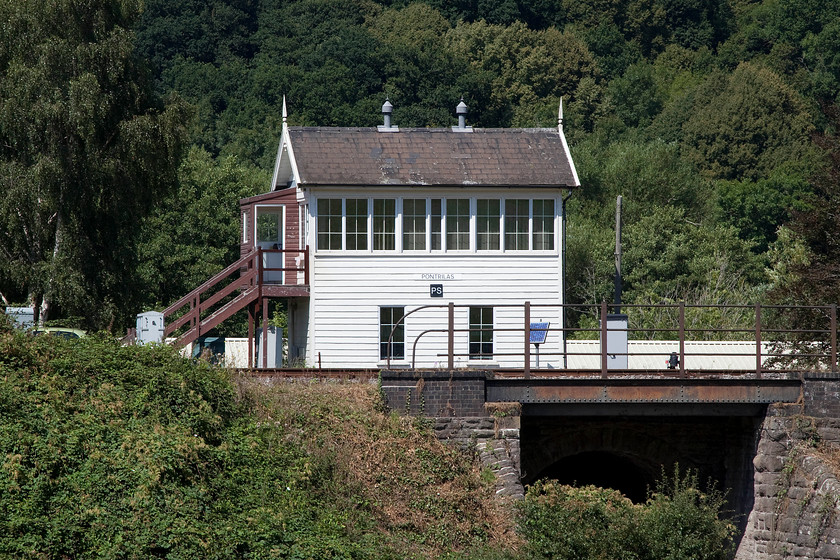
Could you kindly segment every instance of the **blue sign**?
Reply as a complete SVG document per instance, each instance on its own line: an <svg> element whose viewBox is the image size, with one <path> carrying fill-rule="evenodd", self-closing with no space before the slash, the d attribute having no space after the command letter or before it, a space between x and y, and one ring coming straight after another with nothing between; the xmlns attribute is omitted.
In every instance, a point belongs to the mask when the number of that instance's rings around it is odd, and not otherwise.
<svg viewBox="0 0 840 560"><path fill-rule="evenodd" d="M443 297L443 284L430 284L430 297Z"/></svg>
<svg viewBox="0 0 840 560"><path fill-rule="evenodd" d="M530 343L535 344L541 344L546 342L548 331L549 326L549 322L539 322L535 323L530 323Z"/></svg>

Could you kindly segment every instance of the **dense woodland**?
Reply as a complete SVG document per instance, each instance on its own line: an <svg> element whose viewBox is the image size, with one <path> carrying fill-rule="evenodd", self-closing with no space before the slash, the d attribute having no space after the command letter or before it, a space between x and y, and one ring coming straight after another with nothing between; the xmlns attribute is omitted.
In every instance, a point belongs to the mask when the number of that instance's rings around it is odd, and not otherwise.
<svg viewBox="0 0 840 560"><path fill-rule="evenodd" d="M756 303L827 303L840 301L838 221L840 158L840 0L516 0L413 3L363 0L62 0L48 3L24 0L0 3L0 275L0 293L8 303L36 302L50 318L76 318L84 327L122 330L140 310L167 304L237 258L239 197L266 191L280 133L282 98L287 97L290 125L375 126L386 95L395 106L393 121L400 126L449 126L461 95L470 107L469 124L484 127L556 126L561 97L565 108L565 128L583 186L569 201L568 296L573 303L612 300L615 196L623 197L625 302Z"/></svg>

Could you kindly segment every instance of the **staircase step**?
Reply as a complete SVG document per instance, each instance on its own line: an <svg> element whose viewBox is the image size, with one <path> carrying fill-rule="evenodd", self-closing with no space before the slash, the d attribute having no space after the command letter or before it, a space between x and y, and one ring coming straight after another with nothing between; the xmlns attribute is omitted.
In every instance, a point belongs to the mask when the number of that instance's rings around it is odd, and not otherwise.
<svg viewBox="0 0 840 560"><path fill-rule="evenodd" d="M194 341L200 336L199 333L208 331L248 305L258 297L259 291L255 285L248 289L220 308L207 317L200 321L199 325L190 329L182 335L175 341L175 345L179 347L190 343Z"/></svg>

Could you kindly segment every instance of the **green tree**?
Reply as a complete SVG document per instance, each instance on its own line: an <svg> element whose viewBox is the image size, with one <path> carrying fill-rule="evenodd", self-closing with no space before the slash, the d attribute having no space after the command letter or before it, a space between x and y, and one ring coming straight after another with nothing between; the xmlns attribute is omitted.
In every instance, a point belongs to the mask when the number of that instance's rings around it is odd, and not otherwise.
<svg viewBox="0 0 840 560"><path fill-rule="evenodd" d="M461 23L450 32L450 50L465 57L473 67L492 76L491 111L499 115L511 114L511 124L518 126L551 126L556 124L556 109L551 112L551 117L538 121L533 107L537 101L550 98L559 102L559 98L574 93L578 83L582 78L595 75L596 70L594 58L582 41L570 33L551 28L544 31L531 31L523 23L515 23L509 26L492 25L481 21L473 24Z"/></svg>
<svg viewBox="0 0 840 560"><path fill-rule="evenodd" d="M771 272L774 283L770 296L773 302L788 305L831 305L840 301L840 238L837 234L840 229L840 215L837 211L840 201L840 138L836 131L840 121L840 108L830 105L826 111L835 132L816 135L816 142L827 154L827 163L812 179L814 192L809 198L809 207L807 211L795 211L791 220L771 249L773 266ZM815 311L804 309L791 309L787 318L788 327L798 329L815 329L815 333L805 331L806 344L815 340L830 341L825 329L828 323L824 311Z"/></svg>
<svg viewBox="0 0 840 560"><path fill-rule="evenodd" d="M183 133L184 112L177 101L166 105L154 96L148 80L135 59L131 26L140 14L141 3L133 0L62 0L47 3L31 0L8 0L0 3L0 164L0 252L0 277L8 283L0 288L23 294L41 311L41 320L51 317L56 306L64 313L85 317L88 327L102 328L122 319L133 311L132 256L137 225L159 196L172 186Z"/></svg>
<svg viewBox="0 0 840 560"><path fill-rule="evenodd" d="M184 295L239 258L240 228L238 199L259 193L271 181L266 171L256 170L238 163L232 155L215 160L204 149L192 147L179 168L178 190L160 200L154 211L145 219L139 232L138 257L140 264L137 274L144 287L145 305L163 307Z"/></svg>
<svg viewBox="0 0 840 560"><path fill-rule="evenodd" d="M786 162L813 159L809 136L814 129L812 116L801 96L775 73L763 67L743 62L731 75L714 74L709 77L694 100L693 112L683 127L683 143L688 158L711 177L723 179L755 179L768 176L776 167Z"/></svg>
<svg viewBox="0 0 840 560"><path fill-rule="evenodd" d="M806 200L811 189L807 181L795 173L786 173L779 169L767 179L735 181L721 181L716 184L717 205L721 221L736 228L740 238L752 243L755 251L761 253L767 251L770 244L776 240L777 229L791 219L793 212L802 212L808 208Z"/></svg>
<svg viewBox="0 0 840 560"><path fill-rule="evenodd" d="M627 269L624 275L627 301L631 303L655 303L659 301L693 300L688 295L703 287L714 287L712 303L755 303L743 300L750 297L744 286L760 284L763 277L762 261L751 252L749 243L740 240L732 228L704 224L696 221L682 208L671 206L653 208L650 214L627 224L624 230L624 258L622 264Z"/></svg>

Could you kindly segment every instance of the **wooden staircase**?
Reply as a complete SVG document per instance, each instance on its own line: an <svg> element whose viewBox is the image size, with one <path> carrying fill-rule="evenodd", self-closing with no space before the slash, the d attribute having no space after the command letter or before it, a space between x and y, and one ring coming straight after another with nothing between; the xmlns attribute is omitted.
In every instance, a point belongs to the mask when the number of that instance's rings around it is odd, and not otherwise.
<svg viewBox="0 0 840 560"><path fill-rule="evenodd" d="M309 291L306 269L308 249L296 250L264 250L258 248L247 254L177 301L163 312L166 325L164 333L165 337L177 336L174 344L179 347L189 344L241 310L265 297L272 297L276 294L307 296ZM297 253L303 255L302 266L271 268L263 266L263 255L270 252L282 253L285 261L286 253ZM276 284L268 284L263 281L264 272L278 272L283 271L297 282L299 272L303 272L303 284L295 283L278 292Z"/></svg>

